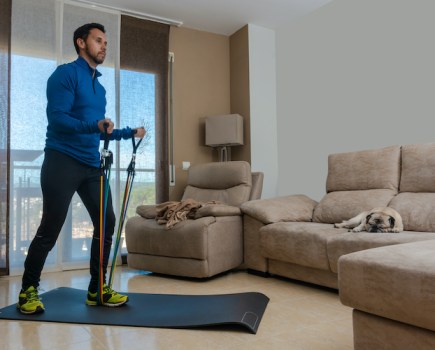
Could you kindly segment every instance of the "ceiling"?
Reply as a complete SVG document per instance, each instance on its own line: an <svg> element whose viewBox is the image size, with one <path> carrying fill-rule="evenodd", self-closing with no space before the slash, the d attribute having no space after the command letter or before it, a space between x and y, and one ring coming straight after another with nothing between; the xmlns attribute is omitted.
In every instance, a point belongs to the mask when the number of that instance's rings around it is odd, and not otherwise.
<svg viewBox="0 0 435 350"><path fill-rule="evenodd" d="M332 0L91 0L78 0L83 2L97 4L127 11L131 13L140 13L182 22L182 26L209 32L226 35L230 35L248 23L271 29L276 29L322 6Z"/></svg>

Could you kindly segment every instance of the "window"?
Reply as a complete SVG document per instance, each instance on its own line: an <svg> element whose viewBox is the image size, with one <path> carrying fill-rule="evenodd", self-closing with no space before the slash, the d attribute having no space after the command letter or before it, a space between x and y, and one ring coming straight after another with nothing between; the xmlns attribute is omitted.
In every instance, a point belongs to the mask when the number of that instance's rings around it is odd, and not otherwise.
<svg viewBox="0 0 435 350"><path fill-rule="evenodd" d="M155 190L156 175L155 168L155 91L156 87L154 74L145 73L126 70L120 70L120 95L121 127L129 126L134 127L144 125L147 131L147 135L141 143L137 151L136 162L136 173L130 198L126 220L130 217L134 216L136 207L141 204L152 204L156 203ZM120 144L120 179L119 183L120 191L120 198L123 198L127 176L127 169L132 157L133 147L131 142L127 141ZM121 246L123 253L127 253L124 239Z"/></svg>

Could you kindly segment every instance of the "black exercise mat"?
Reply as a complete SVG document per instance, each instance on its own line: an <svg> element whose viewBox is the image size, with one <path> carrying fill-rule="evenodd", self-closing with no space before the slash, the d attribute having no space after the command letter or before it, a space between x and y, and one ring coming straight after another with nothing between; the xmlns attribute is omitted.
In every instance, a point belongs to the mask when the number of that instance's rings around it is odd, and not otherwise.
<svg viewBox="0 0 435 350"><path fill-rule="evenodd" d="M22 315L14 304L0 310L0 319L89 324L165 328L194 328L207 326L228 325L242 326L254 335L257 331L262 317L269 300L264 294L254 292L216 295L181 295L159 294L126 293L129 297L129 302L123 306L114 308L90 306L85 304L86 295L87 291L65 287L61 287L40 295L45 306L45 312L32 315Z"/></svg>

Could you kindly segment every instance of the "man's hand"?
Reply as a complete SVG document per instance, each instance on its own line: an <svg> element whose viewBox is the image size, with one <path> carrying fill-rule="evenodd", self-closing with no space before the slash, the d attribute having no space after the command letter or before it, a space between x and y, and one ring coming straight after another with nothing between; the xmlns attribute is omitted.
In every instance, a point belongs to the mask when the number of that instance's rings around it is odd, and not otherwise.
<svg viewBox="0 0 435 350"><path fill-rule="evenodd" d="M146 132L145 128L144 127L141 127L133 129L134 131L134 137L137 138L143 138L145 136Z"/></svg>
<svg viewBox="0 0 435 350"><path fill-rule="evenodd" d="M101 133L105 133L106 131L104 125L105 124L107 123L107 133L110 134L112 133L114 128L114 123L110 120L112 119L107 118L99 121L98 122L98 127Z"/></svg>

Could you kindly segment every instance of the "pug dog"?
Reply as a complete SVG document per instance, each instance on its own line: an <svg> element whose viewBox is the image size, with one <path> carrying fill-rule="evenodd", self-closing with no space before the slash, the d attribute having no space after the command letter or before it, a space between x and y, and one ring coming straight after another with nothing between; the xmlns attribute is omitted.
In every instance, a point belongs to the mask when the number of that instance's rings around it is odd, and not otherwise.
<svg viewBox="0 0 435 350"><path fill-rule="evenodd" d="M363 212L348 220L345 220L341 223L334 224L334 227L339 228L347 228L353 232L359 232L363 231L372 232L386 232L397 233L403 231L403 223L400 214L394 209L387 207L379 207L371 210Z"/></svg>

